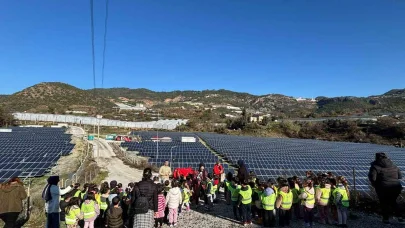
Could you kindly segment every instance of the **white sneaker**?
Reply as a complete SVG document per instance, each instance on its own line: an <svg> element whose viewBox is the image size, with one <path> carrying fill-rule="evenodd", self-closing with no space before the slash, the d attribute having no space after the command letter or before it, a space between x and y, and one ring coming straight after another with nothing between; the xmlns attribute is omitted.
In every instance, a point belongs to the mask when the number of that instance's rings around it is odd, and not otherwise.
<svg viewBox="0 0 405 228"><path fill-rule="evenodd" d="M174 223L174 226L177 226L177 223Z"/></svg>
<svg viewBox="0 0 405 228"><path fill-rule="evenodd" d="M173 227L173 225L171 223L169 227Z"/></svg>

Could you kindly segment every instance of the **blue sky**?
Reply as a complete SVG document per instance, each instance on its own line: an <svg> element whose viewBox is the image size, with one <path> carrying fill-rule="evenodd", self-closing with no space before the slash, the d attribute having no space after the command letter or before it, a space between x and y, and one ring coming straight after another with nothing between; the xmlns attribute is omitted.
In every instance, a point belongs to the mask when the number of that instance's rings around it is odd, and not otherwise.
<svg viewBox="0 0 405 228"><path fill-rule="evenodd" d="M341 96L348 95L365 96L384 93L392 88L405 88L405 1L361 0L314 0L310 1L274 0L110 0L104 87L146 88L158 91L217 89L221 88L258 94L278 93L294 96ZM16 1L0 0L0 94L10 94L42 81L61 81L84 89L93 88L91 50L89 0L20 0ZM105 1L95 0L95 25L97 86L101 88L101 67L104 26Z"/></svg>

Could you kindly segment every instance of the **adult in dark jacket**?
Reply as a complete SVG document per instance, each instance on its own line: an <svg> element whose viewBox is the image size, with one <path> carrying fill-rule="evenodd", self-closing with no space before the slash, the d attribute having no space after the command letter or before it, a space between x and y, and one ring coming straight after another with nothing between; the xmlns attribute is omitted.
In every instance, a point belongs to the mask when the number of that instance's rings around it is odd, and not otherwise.
<svg viewBox="0 0 405 228"><path fill-rule="evenodd" d="M383 222L389 225L389 218L392 214L393 210L399 218L400 213L396 200L401 192L402 188L400 181L402 177L400 170L386 155L385 153L376 153L375 161L371 163L371 166L369 172L368 177L372 185L375 189L380 201L383 217ZM400 222L404 222L403 219L399 219Z"/></svg>
<svg viewBox="0 0 405 228"><path fill-rule="evenodd" d="M247 168L243 160L238 160L237 164L238 164L239 167L237 171L237 176L240 182L242 183L246 180L247 182L249 178L249 173Z"/></svg>
<svg viewBox="0 0 405 228"><path fill-rule="evenodd" d="M18 216L23 209L23 205L22 200L28 197L27 196L26 192L22 183L19 178L15 177L6 183L0 185L0 219L4 221L5 225L4 227L8 228L12 228L17 227L17 223Z"/></svg>
<svg viewBox="0 0 405 228"><path fill-rule="evenodd" d="M152 171L149 167L143 170L143 176L142 180L136 184L131 199L133 207L137 198L142 196L147 197L149 204L149 209L147 213L143 214L135 214L134 219L133 228L149 228L154 226L154 214L158 212L158 201L157 186L151 178L152 176Z"/></svg>
<svg viewBox="0 0 405 228"><path fill-rule="evenodd" d="M199 198L204 195L204 191L201 183L204 181L206 181L208 175L208 171L205 168L205 164L200 162L198 170L195 173L193 177L192 183L193 193L193 200L196 206L200 205L199 204Z"/></svg>

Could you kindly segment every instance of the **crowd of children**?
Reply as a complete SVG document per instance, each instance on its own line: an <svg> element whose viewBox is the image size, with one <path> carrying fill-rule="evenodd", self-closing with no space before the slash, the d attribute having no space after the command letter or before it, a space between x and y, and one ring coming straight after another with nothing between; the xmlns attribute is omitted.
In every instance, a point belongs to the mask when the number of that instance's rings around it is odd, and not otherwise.
<svg viewBox="0 0 405 228"><path fill-rule="evenodd" d="M253 172L248 180L241 181L236 177L229 173L225 181L225 197L229 205L232 204L235 220L241 221L246 226L252 223L253 219L264 227L272 227L276 225L276 218L278 218L278 225L281 227L289 226L292 219L303 219L305 228L314 226L314 214L317 213L321 224L333 224L342 227L347 227L347 212L349 205L350 194L347 180L341 176L336 177L331 173L315 175L312 171L308 171L303 182L296 176L285 179L280 177L275 180L262 181L255 177Z"/></svg>
<svg viewBox="0 0 405 228"><path fill-rule="evenodd" d="M262 181L251 172L250 178L242 181L229 172L224 181L220 183L218 175L207 174L197 182L195 175L167 180L162 183L157 176L153 179L157 186L158 196L158 212L154 213L155 227L161 227L165 223L171 227L177 225L179 213L190 211L191 200L194 194L199 194L195 204L198 208L200 197L204 200L205 210L209 211L213 209L220 187L224 187L224 195L228 205L232 205L232 209L235 220L239 221L246 226L250 225L253 221L266 227L276 226L277 219L280 227L289 226L292 219L304 219L304 227L312 227L314 223L314 213L318 214L320 224L335 224L341 227L346 227L347 221L347 210L349 206L349 198L348 183L344 177L336 177L331 173L316 175L310 171L306 173L306 177L303 182L296 176L287 179L281 178ZM101 184L100 189L94 184L85 184L80 191L80 184L76 184L70 192L66 194L60 202L61 214L60 218L62 224L69 228L84 227L84 228L107 227L114 228L131 227L131 198L135 183L130 183L126 189L122 189L122 184L113 181L109 183L105 182ZM194 186L198 182L198 189Z"/></svg>

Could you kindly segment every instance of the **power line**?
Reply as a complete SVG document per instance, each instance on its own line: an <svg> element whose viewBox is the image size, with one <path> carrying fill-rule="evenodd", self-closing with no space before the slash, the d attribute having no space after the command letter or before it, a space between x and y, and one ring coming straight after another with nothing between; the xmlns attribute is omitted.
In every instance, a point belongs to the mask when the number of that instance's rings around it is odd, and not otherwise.
<svg viewBox="0 0 405 228"><path fill-rule="evenodd" d="M93 73L93 80L94 90L96 87L96 80L95 63L95 53L94 36L94 22L93 5L93 0L90 0L90 5L91 23L91 30L92 48L92 55Z"/></svg>
<svg viewBox="0 0 405 228"><path fill-rule="evenodd" d="M105 88L103 87L104 83L104 75L105 61L106 45L107 29L108 16L108 12L109 0L106 0L106 9L105 16L104 39L103 54L102 71L102 86L100 87Z"/></svg>

